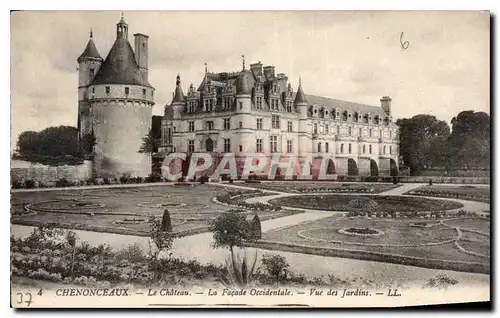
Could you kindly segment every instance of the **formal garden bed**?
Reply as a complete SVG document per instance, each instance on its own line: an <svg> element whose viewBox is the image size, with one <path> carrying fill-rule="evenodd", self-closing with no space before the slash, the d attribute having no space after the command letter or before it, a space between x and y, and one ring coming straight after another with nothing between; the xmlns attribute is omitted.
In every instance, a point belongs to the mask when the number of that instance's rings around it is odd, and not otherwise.
<svg viewBox="0 0 500 318"><path fill-rule="evenodd" d="M412 195L435 197L452 198L458 199L465 200L477 201L485 203L490 203L490 187L480 186L465 185L461 186L437 185L429 185L427 186L423 186L405 193L405 194Z"/></svg>
<svg viewBox="0 0 500 318"><path fill-rule="evenodd" d="M161 217L165 209L169 211L172 218L173 230L179 236L191 235L208 231L208 221L223 213L241 213L251 216L257 212L262 221L302 212L285 210L267 205L267 208L258 204L244 204L244 199L265 194L260 191L249 190L235 191L208 185L195 185L191 187L141 187L125 189L95 189L67 190L44 192L16 192L12 194L11 223L16 224L34 226L42 224L49 224L62 228L143 236L147 236L148 226L146 221L150 216ZM237 208L229 205L225 206L212 201L214 197L233 203Z"/></svg>
<svg viewBox="0 0 500 318"><path fill-rule="evenodd" d="M245 184L245 186L258 189L292 193L314 193L318 192L333 193L378 193L387 191L397 187L400 185L388 184L364 184L348 183L317 181L310 182L280 181L275 181L271 182L264 182L257 184Z"/></svg>
<svg viewBox="0 0 500 318"><path fill-rule="evenodd" d="M324 255L386 261L383 255L399 255L403 257L414 258L418 260L409 260L409 264L426 267L433 267L424 260L429 259L445 262L444 269L454 261L460 262L481 263L483 267L489 265L489 259L472 254L477 253L484 255L486 250L490 245L489 237L480 233L489 231L490 220L485 218L467 216L436 220L430 220L423 221L419 218L391 219L382 219L362 217L350 217L334 216L318 220L273 230L263 233L261 244L254 245L263 248L310 253L315 255L314 248L318 248L319 255ZM376 231L376 235L353 235L345 231L352 228L359 229L357 234L361 231L368 234ZM473 253L465 253L455 246L456 241L466 250ZM352 256L341 251L355 251ZM379 253L379 256L367 255L370 253ZM404 262L403 259L396 262Z"/></svg>
<svg viewBox="0 0 500 318"><path fill-rule="evenodd" d="M334 211L351 211L357 213L366 212L375 213L389 213L396 212L400 213L409 212L416 212L442 211L462 208L464 206L460 203L451 201L434 199L425 199L416 197L388 196L379 195L375 196L365 195L361 196L351 195L317 194L319 195L296 195L273 199L268 202L274 205L290 207ZM367 207L363 208L364 204Z"/></svg>

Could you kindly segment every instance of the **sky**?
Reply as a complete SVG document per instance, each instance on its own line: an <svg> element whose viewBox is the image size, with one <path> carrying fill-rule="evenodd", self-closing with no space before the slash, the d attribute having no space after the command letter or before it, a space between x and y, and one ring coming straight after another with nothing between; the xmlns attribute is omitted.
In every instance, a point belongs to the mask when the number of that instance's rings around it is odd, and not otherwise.
<svg viewBox="0 0 500 318"><path fill-rule="evenodd" d="M180 76L185 94L191 82L197 87L202 80L206 63L210 72L228 72L241 70L243 54L247 65L260 61L265 65L274 65L277 73L285 73L296 91L300 75L305 93L379 106L381 96L389 95L392 99L392 114L395 119L411 117L418 114L429 114L448 122L461 111L470 110L490 112L490 54L489 13L475 11L427 11L211 11L124 11L124 18L129 26L129 40L133 47L133 33L149 34L149 82L156 88L153 114L162 115L165 104L171 101L177 72ZM39 131L49 126L68 125L76 126L77 114L77 58L84 50L92 26L96 47L104 59L116 38L116 24L120 19L121 11L26 11L11 13L11 150L15 148L18 134L27 130Z"/></svg>

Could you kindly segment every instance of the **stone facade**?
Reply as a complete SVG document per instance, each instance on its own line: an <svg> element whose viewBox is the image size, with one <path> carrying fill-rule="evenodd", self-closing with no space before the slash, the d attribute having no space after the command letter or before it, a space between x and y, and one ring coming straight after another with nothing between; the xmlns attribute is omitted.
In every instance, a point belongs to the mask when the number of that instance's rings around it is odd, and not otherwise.
<svg viewBox="0 0 500 318"><path fill-rule="evenodd" d="M117 25L115 42L105 60L101 58L94 44L92 32L86 48L78 60L79 67L78 108L78 127L80 134L80 139L89 134L95 138L95 144L93 148L93 175L97 177L118 177L124 174L145 177L151 173L151 159L147 153L139 153L143 138L148 134L151 128L152 108L154 104L154 88L148 83L148 36L143 34L135 34L135 53L128 40L128 26L122 18Z"/></svg>
<svg viewBox="0 0 500 318"><path fill-rule="evenodd" d="M332 160L328 167L328 174L340 175L387 176L396 174L399 155L398 130L391 115L391 100L388 96L381 97L381 106L371 106L305 94L299 78L298 90L294 92L287 76L281 73L275 74L274 66L264 66L260 63L250 64L250 70L246 70L243 62L243 71L231 73L206 73L200 86L196 88L191 84L186 95L183 94L180 77L177 77L176 88L172 103L166 106L162 127L162 145L160 150L164 155L173 152L211 152L214 158L220 158L224 153L231 152L241 159L248 153L261 153L268 157L278 152L284 156L297 156L302 164L307 155L312 153L316 157L321 158L327 156ZM314 159L312 167L313 173L318 171L321 160Z"/></svg>

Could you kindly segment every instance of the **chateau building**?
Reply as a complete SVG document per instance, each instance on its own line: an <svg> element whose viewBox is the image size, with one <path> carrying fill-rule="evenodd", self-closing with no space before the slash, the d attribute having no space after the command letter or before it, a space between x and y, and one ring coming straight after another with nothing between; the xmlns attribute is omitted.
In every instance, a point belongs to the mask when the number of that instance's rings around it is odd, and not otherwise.
<svg viewBox="0 0 500 318"><path fill-rule="evenodd" d="M134 34L134 50L128 40L129 27L122 17L116 27L116 39L106 58L102 59L95 45L91 31L90 38L84 51L78 58L78 126L80 143L94 139L93 146L88 152L93 151L93 175L99 177L120 176L124 174L145 177L151 173L151 158L146 153L139 153L143 138L147 135L151 127L154 90L148 80L148 36L140 33Z"/></svg>
<svg viewBox="0 0 500 318"><path fill-rule="evenodd" d="M380 106L373 106L305 94L300 78L296 93L292 88L287 76L282 73L275 74L275 66L265 66L260 62L252 64L246 70L244 59L242 71L230 73L212 73L205 70L205 76L197 89L191 83L185 96L182 88L181 77L177 76L175 90L171 104L167 104L162 122L162 137L160 150L164 155L173 152L211 152L215 162L228 152L235 153L240 173L246 153L261 153L269 158L275 153L281 153L284 157L292 155L299 158L300 164L304 163L307 155L313 152L314 158L312 168L313 173L319 169L319 164L326 155L330 158L327 174L345 175L384 176L397 174L398 150L398 128L391 115L391 97L385 96L380 99Z"/></svg>

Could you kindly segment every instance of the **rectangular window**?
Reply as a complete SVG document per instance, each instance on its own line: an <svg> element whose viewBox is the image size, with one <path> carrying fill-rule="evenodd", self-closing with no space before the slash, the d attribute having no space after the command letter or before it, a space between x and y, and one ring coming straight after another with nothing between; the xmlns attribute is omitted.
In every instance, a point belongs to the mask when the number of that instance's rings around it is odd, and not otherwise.
<svg viewBox="0 0 500 318"><path fill-rule="evenodd" d="M392 154L392 146L389 146L389 154Z"/></svg>
<svg viewBox="0 0 500 318"><path fill-rule="evenodd" d="M230 139L224 139L224 152L230 152L231 150L231 148Z"/></svg>
<svg viewBox="0 0 500 318"><path fill-rule="evenodd" d="M125 94L128 95L129 93L129 87L125 87Z"/></svg>
<svg viewBox="0 0 500 318"><path fill-rule="evenodd" d="M348 127L348 135L351 136L352 131L351 127Z"/></svg>
<svg viewBox="0 0 500 318"><path fill-rule="evenodd" d="M209 130L213 130L214 128L213 121L207 121L206 124L206 129Z"/></svg>
<svg viewBox="0 0 500 318"><path fill-rule="evenodd" d="M280 129L280 117L276 115L273 115L272 118L272 128L275 129Z"/></svg>
<svg viewBox="0 0 500 318"><path fill-rule="evenodd" d="M192 152L196 151L194 149L194 140L189 140L188 145L188 152Z"/></svg>
<svg viewBox="0 0 500 318"><path fill-rule="evenodd" d="M146 94L146 89L142 89L143 96L147 95Z"/></svg>
<svg viewBox="0 0 500 318"><path fill-rule="evenodd" d="M352 148L351 144L348 144L348 152L351 153L352 152Z"/></svg>
<svg viewBox="0 0 500 318"><path fill-rule="evenodd" d="M243 146L241 145L239 145L239 152L242 152L243 150Z"/></svg>
<svg viewBox="0 0 500 318"><path fill-rule="evenodd" d="M229 130L230 128L230 118L224 118L224 128L225 130Z"/></svg>
<svg viewBox="0 0 500 318"><path fill-rule="evenodd" d="M287 105L286 108L287 112L292 112L292 101L287 101L286 104Z"/></svg>
<svg viewBox="0 0 500 318"><path fill-rule="evenodd" d="M327 141L325 144L325 152L328 153L329 151L329 144Z"/></svg>
<svg viewBox="0 0 500 318"><path fill-rule="evenodd" d="M108 86L105 87L105 91L108 95L110 92L110 87Z"/></svg>
<svg viewBox="0 0 500 318"><path fill-rule="evenodd" d="M369 145L369 154L372 154L372 145Z"/></svg>
<svg viewBox="0 0 500 318"><path fill-rule="evenodd" d="M256 152L263 152L263 146L262 139L256 139Z"/></svg>
<svg viewBox="0 0 500 318"><path fill-rule="evenodd" d="M95 94L95 87L92 87L92 94Z"/></svg>
<svg viewBox="0 0 500 318"><path fill-rule="evenodd" d="M211 113L214 109L214 101L215 100L211 99L209 101L209 110Z"/></svg>
<svg viewBox="0 0 500 318"><path fill-rule="evenodd" d="M257 130L262 130L263 128L263 119L261 118L257 118L256 120Z"/></svg>
<svg viewBox="0 0 500 318"><path fill-rule="evenodd" d="M239 102L239 109L242 110L243 106L243 104L240 100Z"/></svg>
<svg viewBox="0 0 500 318"><path fill-rule="evenodd" d="M195 124L194 121L190 121L189 124L189 132L194 132L195 128Z"/></svg>
<svg viewBox="0 0 500 318"><path fill-rule="evenodd" d="M289 121L287 123L287 130L288 132L292 132L293 130L293 122Z"/></svg>
<svg viewBox="0 0 500 318"><path fill-rule="evenodd" d="M293 151L292 144L292 140L287 140L287 153L292 153Z"/></svg>
<svg viewBox="0 0 500 318"><path fill-rule="evenodd" d="M369 129L369 137L372 137L372 129Z"/></svg>
<svg viewBox="0 0 500 318"><path fill-rule="evenodd" d="M262 100L262 96L257 96L256 99L256 105L257 109L261 109L264 107L262 107L263 105Z"/></svg>
<svg viewBox="0 0 500 318"><path fill-rule="evenodd" d="M362 137L362 128L359 128L358 136L361 137Z"/></svg>
<svg viewBox="0 0 500 318"><path fill-rule="evenodd" d="M344 151L344 146L342 143L340 146L340 153L343 153Z"/></svg>
<svg viewBox="0 0 500 318"><path fill-rule="evenodd" d="M337 131L337 133L336 131L337 135L340 135L340 127L338 126L336 127Z"/></svg>
<svg viewBox="0 0 500 318"><path fill-rule="evenodd" d="M329 126L327 125L325 125L325 129L324 130L325 134L329 134Z"/></svg>
<svg viewBox="0 0 500 318"><path fill-rule="evenodd" d="M271 152L276 153L278 148L277 145L277 136L270 136L270 146Z"/></svg>

